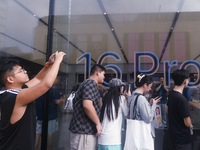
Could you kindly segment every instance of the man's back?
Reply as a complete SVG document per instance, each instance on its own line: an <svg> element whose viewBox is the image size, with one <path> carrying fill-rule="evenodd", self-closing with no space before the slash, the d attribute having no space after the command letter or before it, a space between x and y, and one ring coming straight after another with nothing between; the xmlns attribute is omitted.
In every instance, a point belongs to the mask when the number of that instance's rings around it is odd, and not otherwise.
<svg viewBox="0 0 200 150"><path fill-rule="evenodd" d="M73 101L73 116L71 120L69 129L70 131L70 148L74 150L82 149L93 150L97 148L97 136L101 134L102 132L102 126L100 122L99 115L100 117L100 95L98 87L98 83L99 84L103 83L105 76L104 76L106 68L99 64L94 64L90 71L90 77L81 84L77 92Z"/></svg>
<svg viewBox="0 0 200 150"><path fill-rule="evenodd" d="M98 115L100 114L100 95L98 87L94 80L88 79L81 84L77 92L76 91L76 96L73 102L73 108L74 110L72 120L70 124L70 128L69 128L71 132L75 133L94 134L96 133L96 127L94 123L89 119L85 112L83 108L82 101L86 99L93 101L94 108L95 108Z"/></svg>
<svg viewBox="0 0 200 150"><path fill-rule="evenodd" d="M185 126L184 122L184 118L186 118L190 116L189 111L189 107L187 99L180 93L176 91L172 91L169 93L168 102L168 106L169 124L169 132L175 143L179 144L183 144L191 142L190 141L190 132L189 128Z"/></svg>

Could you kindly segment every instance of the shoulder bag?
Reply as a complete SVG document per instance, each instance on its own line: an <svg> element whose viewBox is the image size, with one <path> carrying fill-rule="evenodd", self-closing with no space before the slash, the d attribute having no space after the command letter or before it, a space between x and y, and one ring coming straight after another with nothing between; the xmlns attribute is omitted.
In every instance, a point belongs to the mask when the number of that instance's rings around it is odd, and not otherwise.
<svg viewBox="0 0 200 150"><path fill-rule="evenodd" d="M124 150L154 150L154 142L153 138L151 134L151 123L149 124L146 123L142 120L136 120L136 108L137 102L139 95L137 95L135 101L133 108L133 114L131 117L130 113L131 110L129 106L129 119L125 120L127 121L126 128L126 136L125 141Z"/></svg>

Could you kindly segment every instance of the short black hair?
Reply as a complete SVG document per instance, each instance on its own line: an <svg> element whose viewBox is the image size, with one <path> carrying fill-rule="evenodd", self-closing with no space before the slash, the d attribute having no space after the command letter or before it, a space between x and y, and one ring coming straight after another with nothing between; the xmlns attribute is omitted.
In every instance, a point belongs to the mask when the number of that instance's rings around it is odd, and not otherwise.
<svg viewBox="0 0 200 150"><path fill-rule="evenodd" d="M19 61L14 59L6 58L2 58L0 62L0 86L5 87L6 79L7 74L11 72L12 71L14 66L19 65L20 65Z"/></svg>
<svg viewBox="0 0 200 150"><path fill-rule="evenodd" d="M105 67L99 64L94 64L91 69L90 74L91 75L95 74L93 73L100 71L98 72L106 71Z"/></svg>
<svg viewBox="0 0 200 150"><path fill-rule="evenodd" d="M190 75L188 70L184 69L178 69L174 71L171 76L174 81L174 84L180 86L182 83L183 85L184 80L189 78Z"/></svg>
<svg viewBox="0 0 200 150"><path fill-rule="evenodd" d="M137 87L141 87L145 84L149 85L149 84L153 83L153 80L151 76L146 75L142 74L138 74L136 80L136 84L135 82L136 86Z"/></svg>

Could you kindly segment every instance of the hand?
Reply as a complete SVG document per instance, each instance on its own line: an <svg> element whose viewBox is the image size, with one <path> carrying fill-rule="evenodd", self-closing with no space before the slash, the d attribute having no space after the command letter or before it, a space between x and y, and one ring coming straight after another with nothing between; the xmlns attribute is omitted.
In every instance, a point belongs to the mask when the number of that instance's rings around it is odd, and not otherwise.
<svg viewBox="0 0 200 150"><path fill-rule="evenodd" d="M127 98L132 95L131 94L130 86L128 86L127 90L125 90L122 94ZM123 90L122 89L122 91L123 91Z"/></svg>
<svg viewBox="0 0 200 150"><path fill-rule="evenodd" d="M53 64L55 60L55 56L57 52L56 50L56 52L52 54L49 58L48 62L51 66Z"/></svg>
<svg viewBox="0 0 200 150"><path fill-rule="evenodd" d="M158 104L156 103L160 102L160 99L163 97L159 96L161 97L158 96L154 98L152 98L152 102Z"/></svg>
<svg viewBox="0 0 200 150"><path fill-rule="evenodd" d="M61 51L59 53L58 50L55 54L55 61L60 61L60 64L62 62L63 58L63 57L67 54Z"/></svg>
<svg viewBox="0 0 200 150"><path fill-rule="evenodd" d="M102 132L102 127L101 123L97 124L96 127L97 131L96 136L99 136Z"/></svg>

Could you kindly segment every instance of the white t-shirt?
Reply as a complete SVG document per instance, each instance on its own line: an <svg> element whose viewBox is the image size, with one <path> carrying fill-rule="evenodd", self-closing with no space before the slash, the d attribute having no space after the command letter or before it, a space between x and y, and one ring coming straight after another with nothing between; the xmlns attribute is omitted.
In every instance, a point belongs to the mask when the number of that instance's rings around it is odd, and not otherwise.
<svg viewBox="0 0 200 150"><path fill-rule="evenodd" d="M102 129L102 133L98 138L98 144L105 145L117 145L121 144L121 137L122 119L122 112L124 112L124 115L127 115L128 111L127 102L126 98L124 96L120 96L120 106L118 114L118 116L115 120L109 121L105 109L104 118L102 123L103 131ZM112 108L114 111L114 105L113 103Z"/></svg>

